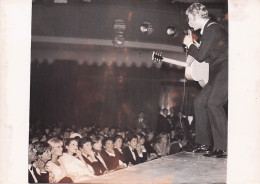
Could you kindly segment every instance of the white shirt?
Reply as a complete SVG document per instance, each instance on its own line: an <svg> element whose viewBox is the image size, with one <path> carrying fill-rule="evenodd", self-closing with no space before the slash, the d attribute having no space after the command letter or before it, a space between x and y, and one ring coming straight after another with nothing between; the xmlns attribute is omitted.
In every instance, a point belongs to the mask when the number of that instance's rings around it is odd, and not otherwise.
<svg viewBox="0 0 260 184"><path fill-rule="evenodd" d="M132 148L130 146L129 148L130 150L134 159L135 160L136 160L136 156L135 153L134 153Z"/></svg>
<svg viewBox="0 0 260 184"><path fill-rule="evenodd" d="M46 165L46 170L49 172L50 176L51 183L56 183L60 181L60 180L66 176L66 172L62 165L59 166L52 162L53 161L48 161Z"/></svg>

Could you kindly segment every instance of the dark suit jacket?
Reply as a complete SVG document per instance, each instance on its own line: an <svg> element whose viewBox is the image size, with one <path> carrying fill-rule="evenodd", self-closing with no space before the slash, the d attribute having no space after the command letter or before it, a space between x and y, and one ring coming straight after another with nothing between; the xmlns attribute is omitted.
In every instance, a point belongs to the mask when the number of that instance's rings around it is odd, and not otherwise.
<svg viewBox="0 0 260 184"><path fill-rule="evenodd" d="M168 117L166 117L161 114L159 114L157 122L157 129L156 129L158 134L162 132L170 133L171 129L171 126L168 119L166 118Z"/></svg>
<svg viewBox="0 0 260 184"><path fill-rule="evenodd" d="M139 122L139 117L136 121L135 126L136 130L141 129L141 130L145 130L149 128L148 123L148 121L145 117L142 122Z"/></svg>
<svg viewBox="0 0 260 184"><path fill-rule="evenodd" d="M135 161L129 147L127 146L128 147L124 147L123 150L123 154L125 158L125 162L128 166L130 162L134 165L144 162L144 158L139 157L139 156L136 151L135 157L136 155L136 159Z"/></svg>
<svg viewBox="0 0 260 184"><path fill-rule="evenodd" d="M209 82L215 79L216 74L224 67L227 67L228 57L228 35L225 29L218 24L214 23L210 20L209 20L204 27L204 30L201 39L201 43L199 48L198 48L193 44L191 44L188 50L188 54L195 58L198 62L202 62L204 61L208 63L210 68ZM224 75L223 77L224 81L228 75ZM218 80L222 80L221 76L218 76Z"/></svg>
<svg viewBox="0 0 260 184"><path fill-rule="evenodd" d="M38 183L49 183L49 175L48 171L47 173L41 173L41 175L38 174L34 166L33 168L33 172L35 176L38 181ZM29 183L35 183L35 182L32 175L30 171L28 169L28 177Z"/></svg>

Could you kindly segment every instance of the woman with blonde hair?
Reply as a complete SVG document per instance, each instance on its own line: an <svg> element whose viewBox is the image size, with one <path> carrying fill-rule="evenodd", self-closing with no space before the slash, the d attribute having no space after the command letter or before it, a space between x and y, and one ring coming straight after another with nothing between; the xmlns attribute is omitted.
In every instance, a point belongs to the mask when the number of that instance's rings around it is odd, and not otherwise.
<svg viewBox="0 0 260 184"><path fill-rule="evenodd" d="M158 155L160 156L164 156L169 155L170 151L170 146L169 135L167 133L163 132L159 134L158 137L158 141L154 144L154 148Z"/></svg>
<svg viewBox="0 0 260 184"><path fill-rule="evenodd" d="M49 182L52 183L72 183L72 182L71 178L67 177L66 176L66 171L64 167L61 164L59 160L59 157L63 155L63 142L60 140L56 138L53 138L49 140L48 143L51 147L51 152L52 156L50 161L47 162L46 167L46 168L49 173Z"/></svg>

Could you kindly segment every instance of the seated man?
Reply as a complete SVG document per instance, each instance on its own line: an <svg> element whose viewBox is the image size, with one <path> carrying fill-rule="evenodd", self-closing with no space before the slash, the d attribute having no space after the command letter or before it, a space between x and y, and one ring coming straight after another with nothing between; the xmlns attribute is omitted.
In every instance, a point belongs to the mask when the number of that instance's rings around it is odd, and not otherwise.
<svg viewBox="0 0 260 184"><path fill-rule="evenodd" d="M29 164L30 168L29 169L29 183L49 183L49 173L46 171L45 166L47 162L47 161L51 159L51 148L48 143L42 141L38 141L29 146L29 162L32 162L30 163ZM36 151L36 156L35 154ZM32 163L33 161L33 165Z"/></svg>
<svg viewBox="0 0 260 184"><path fill-rule="evenodd" d="M34 145L32 144L29 145L28 156L28 182L31 183L38 183L38 181L36 177L36 169L37 168L33 167L33 165L37 158L36 156L37 152L34 148Z"/></svg>
<svg viewBox="0 0 260 184"><path fill-rule="evenodd" d="M137 149L138 139L137 135L132 133L129 133L127 134L128 146L124 147L123 150L123 154L125 157L125 162L128 166L130 163L134 165L144 162L144 158L141 151L138 154Z"/></svg>

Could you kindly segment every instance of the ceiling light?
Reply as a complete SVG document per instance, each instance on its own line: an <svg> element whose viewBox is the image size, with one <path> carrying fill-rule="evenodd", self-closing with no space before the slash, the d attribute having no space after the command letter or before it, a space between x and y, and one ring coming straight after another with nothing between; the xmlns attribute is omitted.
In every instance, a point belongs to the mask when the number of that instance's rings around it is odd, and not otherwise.
<svg viewBox="0 0 260 184"><path fill-rule="evenodd" d="M173 36L176 32L176 30L171 24L167 29L167 33L169 36Z"/></svg>
<svg viewBox="0 0 260 184"><path fill-rule="evenodd" d="M151 34L153 31L152 24L149 22L143 22L143 23L140 27L141 32L145 34Z"/></svg>

